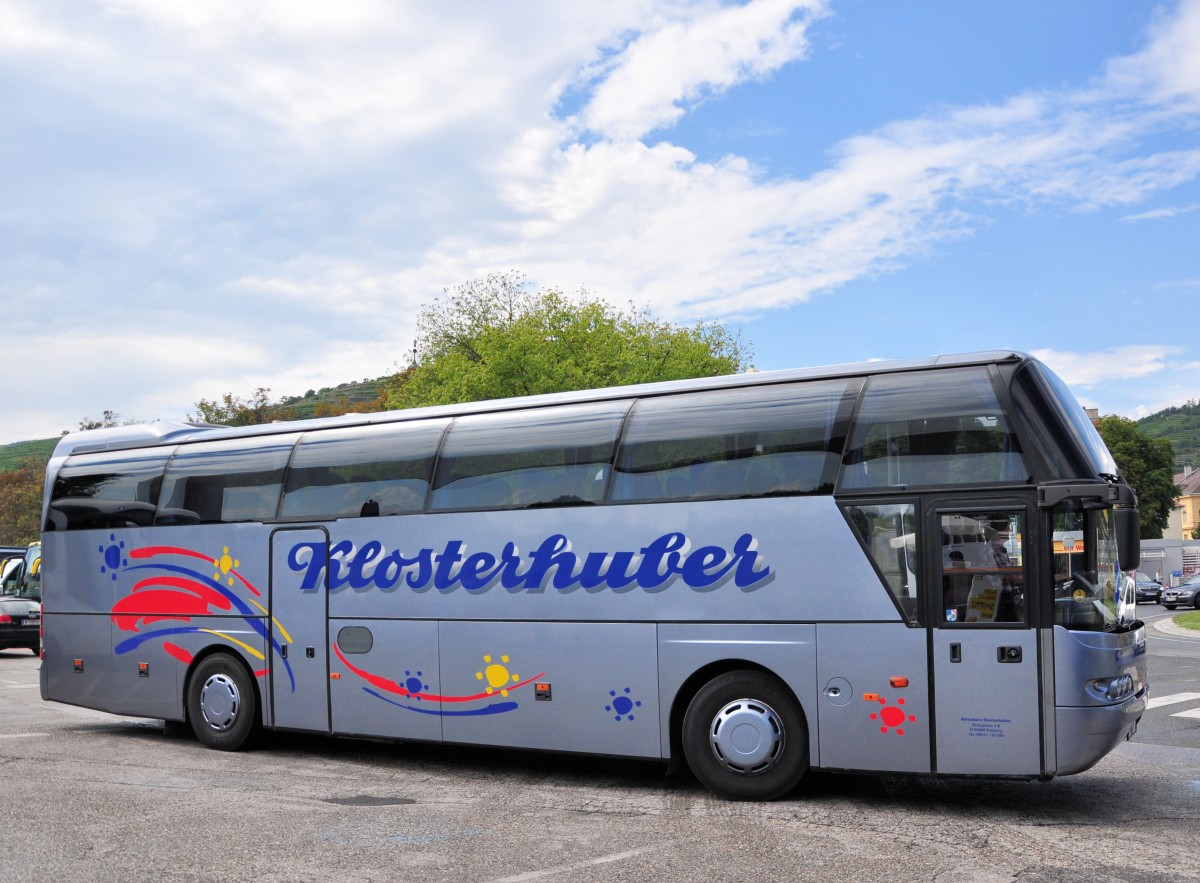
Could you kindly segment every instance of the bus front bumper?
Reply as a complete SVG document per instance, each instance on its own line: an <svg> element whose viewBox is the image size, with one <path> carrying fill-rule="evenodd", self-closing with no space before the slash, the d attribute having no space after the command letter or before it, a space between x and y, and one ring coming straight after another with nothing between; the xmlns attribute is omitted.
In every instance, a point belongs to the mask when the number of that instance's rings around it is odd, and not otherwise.
<svg viewBox="0 0 1200 883"><path fill-rule="evenodd" d="M1068 775L1082 772L1090 768L1122 742L1132 738L1146 708L1149 690L1147 686L1141 692L1116 705L1081 707L1056 707L1056 723L1057 775Z"/></svg>

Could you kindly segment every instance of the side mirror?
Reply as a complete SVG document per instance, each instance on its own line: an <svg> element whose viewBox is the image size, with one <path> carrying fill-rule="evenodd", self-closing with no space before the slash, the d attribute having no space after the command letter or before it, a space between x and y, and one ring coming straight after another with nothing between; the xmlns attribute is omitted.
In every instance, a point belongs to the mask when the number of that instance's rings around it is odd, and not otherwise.
<svg viewBox="0 0 1200 883"><path fill-rule="evenodd" d="M1120 568L1125 571L1131 571L1137 569L1140 565L1140 515L1138 509L1119 507L1114 509L1115 528Z"/></svg>

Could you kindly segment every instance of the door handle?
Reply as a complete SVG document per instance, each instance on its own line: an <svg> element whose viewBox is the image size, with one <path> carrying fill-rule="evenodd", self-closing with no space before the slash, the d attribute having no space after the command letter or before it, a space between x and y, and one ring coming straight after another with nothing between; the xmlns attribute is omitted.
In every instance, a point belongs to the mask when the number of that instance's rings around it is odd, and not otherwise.
<svg viewBox="0 0 1200 883"><path fill-rule="evenodd" d="M949 644L950 656L950 663L961 663L962 659L961 648L961 643L956 642Z"/></svg>
<svg viewBox="0 0 1200 883"><path fill-rule="evenodd" d="M997 661L1000 663L1021 663L1023 654L1021 646L1010 646L1006 647L1002 646L997 648Z"/></svg>

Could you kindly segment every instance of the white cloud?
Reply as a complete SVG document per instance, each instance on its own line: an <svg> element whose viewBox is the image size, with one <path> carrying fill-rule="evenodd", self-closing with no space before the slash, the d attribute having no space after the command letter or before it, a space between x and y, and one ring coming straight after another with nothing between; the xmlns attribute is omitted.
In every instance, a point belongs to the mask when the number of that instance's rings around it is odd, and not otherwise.
<svg viewBox="0 0 1200 883"><path fill-rule="evenodd" d="M1107 83L1124 89L1138 98L1147 97L1163 104L1186 103L1195 108L1200 107L1200 5L1192 0L1185 0L1169 12L1161 10L1150 32L1146 47L1138 53L1111 61L1107 73Z"/></svg>
<svg viewBox="0 0 1200 883"><path fill-rule="evenodd" d="M51 352L50 387L133 416L169 416L202 397L269 386L281 393L386 371L411 340L415 311L447 286L495 270L522 269L536 283L588 287L613 300L633 299L677 320L741 316L784 307L907 264L985 224L995 206L1082 211L1135 204L1200 177L1200 150L1160 148L1158 136L1193 126L1200 92L1200 2L1190 0L1157 21L1144 50L1114 62L1085 89L1031 91L983 106L948 107L918 118L889 122L832 146L828 166L804 178L787 178L735 155L709 161L670 139L670 126L695 105L806 57L813 23L831 12L825 0L755 0L751 2L471 3L468 8L370 0L343 3L119 0L69 6L0 0L0 53L20 61L7 69L26 116L0 130L8 151L22 150L0 211L0 299L37 296L44 323L28 337L26 354ZM1048 352L1047 361L1080 386L1161 371L1170 350L1119 348L1099 355ZM158 389L113 402L94 370L95 353L116 347L149 367ZM37 152L76 138L79 146L55 165L37 165ZM194 299L206 314L186 329L167 331ZM145 377L119 374L124 389L150 388ZM19 390L0 381L6 402ZM104 326L118 315L122 332Z"/></svg>
<svg viewBox="0 0 1200 883"><path fill-rule="evenodd" d="M640 33L595 72L598 78L590 100L580 115L583 124L590 130L616 140L636 139L678 120L692 103L746 81L768 75L780 67L803 56L807 48L806 30L813 20L827 12L825 0L751 0L745 4L725 6L707 4L677 7Z"/></svg>
<svg viewBox="0 0 1200 883"><path fill-rule="evenodd" d="M1184 206L1172 206L1129 215L1121 218L1122 221L1129 222L1148 220L1156 220L1167 219L1190 213L1200 208L1200 204L1192 204Z"/></svg>
<svg viewBox="0 0 1200 883"><path fill-rule="evenodd" d="M1175 369L1171 358L1184 351L1181 347L1167 346L1134 345L1087 352L1066 352L1047 349L1034 350L1031 354L1041 360L1064 380L1069 386L1091 388L1103 383L1142 378Z"/></svg>

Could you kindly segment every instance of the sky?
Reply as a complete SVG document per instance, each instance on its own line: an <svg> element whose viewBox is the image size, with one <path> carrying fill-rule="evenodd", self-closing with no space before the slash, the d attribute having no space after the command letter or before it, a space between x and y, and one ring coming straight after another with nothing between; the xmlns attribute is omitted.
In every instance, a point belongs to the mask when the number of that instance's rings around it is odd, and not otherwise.
<svg viewBox="0 0 1200 883"><path fill-rule="evenodd" d="M985 4L945 0L745 0L738 2L472 0L450 4L394 0L102 0L0 0L0 406L0 443L57 435L111 409L124 420L186 420L199 400L269 388L274 398L390 373L408 364L420 307L487 273L522 272L529 284L644 307L671 323L721 322L740 332L760 370L999 349L1032 352L1060 374L1086 406L1135 419L1200 397L1200 8L1200 1L1024 0Z"/></svg>

